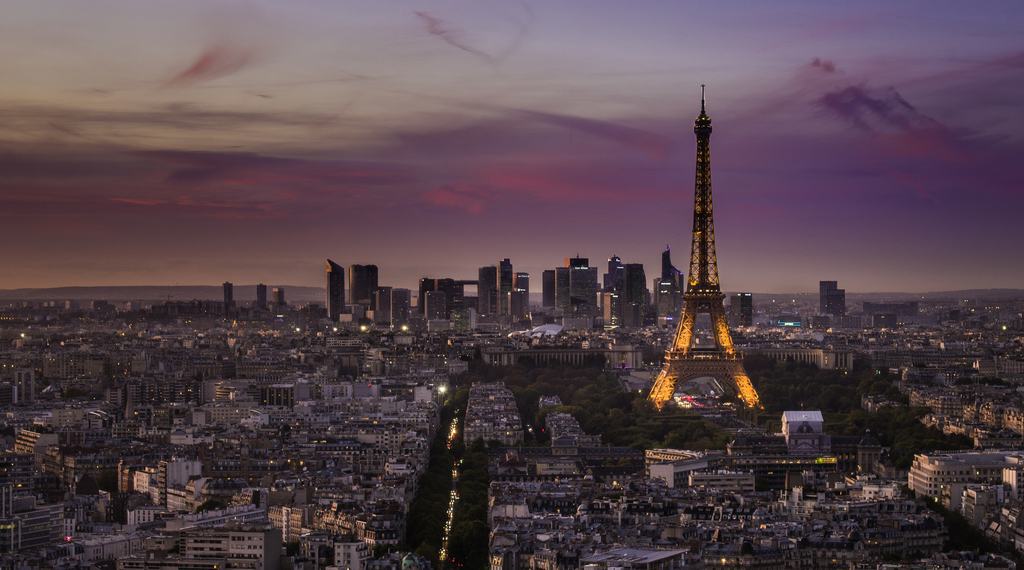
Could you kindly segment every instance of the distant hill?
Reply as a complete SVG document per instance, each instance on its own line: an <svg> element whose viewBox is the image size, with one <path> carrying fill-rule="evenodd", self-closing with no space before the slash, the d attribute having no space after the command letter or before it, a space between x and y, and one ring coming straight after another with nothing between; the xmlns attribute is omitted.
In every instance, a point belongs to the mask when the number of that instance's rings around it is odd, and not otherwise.
<svg viewBox="0 0 1024 570"><path fill-rule="evenodd" d="M846 295L847 301L854 300L865 301L901 301L947 299L955 299L961 297L965 299L993 299L1024 298L1024 289L971 289L969 290L943 291L919 293L897 292L872 292L862 293L847 291ZM818 292L808 293L754 293L755 300L773 298L784 299L788 298L801 299L809 298L818 299Z"/></svg>
<svg viewBox="0 0 1024 570"><path fill-rule="evenodd" d="M31 300L104 300L112 302L127 301L156 301L223 300L223 286L183 285L181 286L129 286L34 288L0 290L0 299L12 301ZM267 284L268 299L274 287L283 287L287 303L318 301L322 303L324 299L324 292L323 288L298 286ZM235 302L246 302L255 300L256 285L236 285L232 288Z"/></svg>
<svg viewBox="0 0 1024 570"><path fill-rule="evenodd" d="M13 301L36 300L78 300L82 301L103 300L114 302L132 301L203 300L223 300L222 285L188 285L168 286L124 286L0 289L0 300ZM972 289L966 290L921 293L889 292L861 293L847 292L847 301L893 301L950 298L993 299L1024 298L1024 289ZM267 284L269 298L274 287L284 287L286 302L324 302L324 288L300 286ZM247 302L255 300L255 284L243 285L235 284L233 289L236 302ZM774 298L782 299L789 298L818 298L816 293L754 293L756 301ZM540 302L540 294L536 292L530 295L533 302Z"/></svg>
<svg viewBox="0 0 1024 570"><path fill-rule="evenodd" d="M968 290L945 291L918 293L893 292L885 293L847 293L847 298L874 301L884 300L899 301L949 299L963 298L968 299L993 299L1024 298L1024 289L972 289Z"/></svg>

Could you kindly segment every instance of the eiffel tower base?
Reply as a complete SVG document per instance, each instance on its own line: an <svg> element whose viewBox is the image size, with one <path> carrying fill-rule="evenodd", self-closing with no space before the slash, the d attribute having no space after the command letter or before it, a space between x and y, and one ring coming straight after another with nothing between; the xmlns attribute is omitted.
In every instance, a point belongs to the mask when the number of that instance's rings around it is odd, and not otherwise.
<svg viewBox="0 0 1024 570"><path fill-rule="evenodd" d="M670 352L666 357L666 364L657 378L649 398L658 409L662 409L673 397L677 387L693 379L704 377L712 377L733 390L736 396L750 408L756 409L760 407L759 399L739 358L694 358L682 356L675 356Z"/></svg>

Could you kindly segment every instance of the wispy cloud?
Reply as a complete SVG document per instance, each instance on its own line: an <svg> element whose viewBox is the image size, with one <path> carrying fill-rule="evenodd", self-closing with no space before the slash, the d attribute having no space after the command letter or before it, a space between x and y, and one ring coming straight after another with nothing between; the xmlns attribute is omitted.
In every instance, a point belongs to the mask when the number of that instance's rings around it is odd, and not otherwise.
<svg viewBox="0 0 1024 570"><path fill-rule="evenodd" d="M500 63L518 50L535 18L534 13L527 4L521 4L521 12L513 16L506 14L504 20L512 24L513 30L510 38L490 52L476 45L467 39L466 31L427 12L419 11L413 12L425 25L428 33L439 38L450 45L478 57L484 61L491 64ZM490 35L496 35L491 30Z"/></svg>
<svg viewBox="0 0 1024 570"><path fill-rule="evenodd" d="M936 128L943 128L941 124L933 119L922 114L909 103L892 87L881 92L869 93L867 88L860 86L848 86L842 89L825 94L819 98L818 103L858 127L870 131L888 131L892 130L907 131Z"/></svg>
<svg viewBox="0 0 1024 570"><path fill-rule="evenodd" d="M459 49L475 55L483 59L489 63L493 63L496 59L489 54L484 52L469 45L461 38L462 34L457 30L450 28L440 20L424 12L418 11L414 14L425 23L427 32L432 35L438 37L447 43Z"/></svg>
<svg viewBox="0 0 1024 570"><path fill-rule="evenodd" d="M433 205L462 210L469 214L481 214L487 205L495 198L494 191L482 185L461 182L440 186L432 189L423 194L420 199L425 202Z"/></svg>
<svg viewBox="0 0 1024 570"><path fill-rule="evenodd" d="M244 46L221 44L207 47L189 66L163 82L160 87L165 89L187 87L202 82L217 79L235 73L253 62L258 54L258 50L250 46Z"/></svg>
<svg viewBox="0 0 1024 570"><path fill-rule="evenodd" d="M607 121L592 119L561 114L521 110L519 114L545 123L580 132L614 142L645 154L656 160L663 160L676 148L676 141L671 137L645 130L626 126Z"/></svg>

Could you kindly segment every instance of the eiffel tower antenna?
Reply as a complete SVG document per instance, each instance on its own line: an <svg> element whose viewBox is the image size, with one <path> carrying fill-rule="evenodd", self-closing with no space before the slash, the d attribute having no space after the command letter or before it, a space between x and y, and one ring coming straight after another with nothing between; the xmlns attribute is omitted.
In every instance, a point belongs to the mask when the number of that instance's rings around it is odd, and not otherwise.
<svg viewBox="0 0 1024 570"><path fill-rule="evenodd" d="M734 348L724 309L724 296L720 287L715 246L712 200L709 142L712 131L711 122L705 111L704 85L701 87L701 112L695 121L694 127L697 143L695 190L691 252L686 292L683 297L683 307L673 344L665 356L665 364L648 398L660 409L672 399L677 387L694 378L710 376L731 387L738 398L751 408L760 408L759 398L743 368L742 354ZM693 342L697 314L709 314L715 345L714 349L693 348Z"/></svg>

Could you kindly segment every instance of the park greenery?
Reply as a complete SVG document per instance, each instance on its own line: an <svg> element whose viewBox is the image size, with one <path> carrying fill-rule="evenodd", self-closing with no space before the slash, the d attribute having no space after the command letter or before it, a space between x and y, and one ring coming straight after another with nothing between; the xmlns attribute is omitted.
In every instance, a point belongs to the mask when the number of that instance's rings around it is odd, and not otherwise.
<svg viewBox="0 0 1024 570"><path fill-rule="evenodd" d="M572 414L586 433L601 435L605 444L645 449L660 447L695 449L724 449L732 437L721 426L691 411L671 407L656 413L646 398L646 392L624 392L614 372L598 367L575 367L569 366L537 367L526 365L502 367L475 365L461 381L460 396L468 397L469 386L475 382L504 382L514 394L526 428L523 445L545 445L548 439L544 426L547 414L558 411ZM895 384L897 378L884 371L857 364L852 371L822 370L811 364L774 360L755 353L745 358L744 364L753 384L760 394L763 407L753 419L771 431L779 431L782 411L791 410L821 410L826 420L826 432L835 435L864 435L868 429L884 447L891 447L893 460L898 467L908 468L915 452L972 448L972 442L964 436L949 436L921 424L919 419L928 412L928 408L910 408ZM883 395L898 405L872 413L861 409L861 396L866 395ZM558 396L563 405L539 409L540 396Z"/></svg>
<svg viewBox="0 0 1024 570"><path fill-rule="evenodd" d="M572 414L586 433L601 435L604 444L644 449L663 447L700 450L725 448L732 436L723 427L693 411L670 407L657 412L648 401L646 392L623 391L615 370L605 370L598 361L584 366L533 366L528 363L506 367L490 367L477 360L470 363L470 371L459 379L440 413L444 427L465 410L472 383L503 382L514 394L525 431L521 446L550 445L544 418L553 411ZM771 431L778 431L783 410L821 410L826 420L826 432L833 435L863 436L868 430L890 453L889 457L898 468L909 468L915 453L971 448L971 440L962 436L948 436L919 422L929 408L911 408L895 385L896 376L858 364L852 371L822 370L811 364L772 360L756 353L744 359L744 365L761 398L763 409L748 418ZM443 429L432 445L430 462L410 511L410 526L405 547L437 564L442 542L452 482L452 467L458 466L458 497L450 535L448 557L455 565L484 568L487 564L487 537L488 442L480 441L465 443L457 437L449 449ZM862 395L883 395L897 405L869 413L861 408ZM539 408L540 396L558 396L563 405Z"/></svg>
<svg viewBox="0 0 1024 570"><path fill-rule="evenodd" d="M889 458L897 468L910 468L915 453L968 449L973 447L973 440L963 435L947 435L920 422L920 418L931 411L925 407L909 407L906 397L900 393L894 382L899 379L885 371L872 369L858 363L852 371L822 370L811 364L796 363L791 361L774 361L762 355L755 354L745 358L744 365L765 406L761 415L762 423L777 432L780 413L786 410L821 410L826 421L825 432L834 435L864 435L868 429L882 446L890 449ZM861 395L881 395L895 402L897 406L886 406L871 414L861 408Z"/></svg>
<svg viewBox="0 0 1024 570"><path fill-rule="evenodd" d="M461 437L454 438L449 448L444 429L455 419L460 419L458 433L462 433L461 419L456 416L467 408L469 385L447 400L441 410L441 430L432 443L429 466L421 479L418 493L410 508L410 525L407 536L407 544L397 548L407 550L412 548L414 553L431 561L434 567L438 567L453 480L453 467L459 474L456 484L459 499L454 510L448 545L448 560L452 565L469 568L482 568L488 565L488 537L487 498L489 481L487 448L485 442L478 440L467 447Z"/></svg>
<svg viewBox="0 0 1024 570"><path fill-rule="evenodd" d="M409 526L407 536L407 547L402 550L415 549L414 553L431 561L434 566L438 568L438 560L443 538L450 493L452 486L452 465L464 454L465 448L460 438L456 438L449 450L445 436L445 427L449 425L456 414L456 407L450 400L441 410L441 428L432 443L429 464L419 483L419 489L414 500L410 506Z"/></svg>

